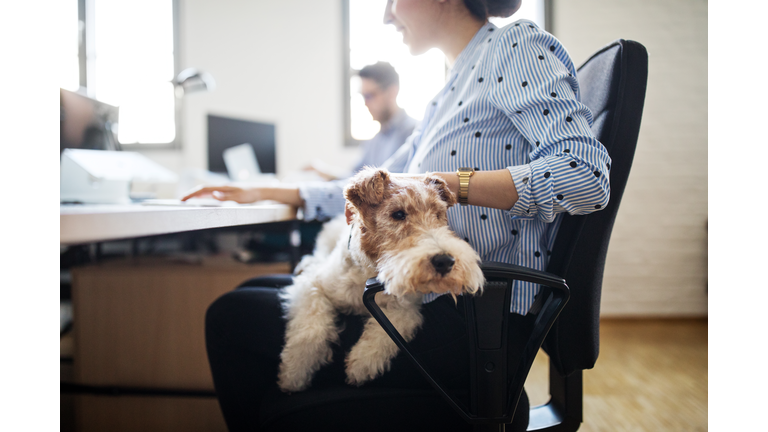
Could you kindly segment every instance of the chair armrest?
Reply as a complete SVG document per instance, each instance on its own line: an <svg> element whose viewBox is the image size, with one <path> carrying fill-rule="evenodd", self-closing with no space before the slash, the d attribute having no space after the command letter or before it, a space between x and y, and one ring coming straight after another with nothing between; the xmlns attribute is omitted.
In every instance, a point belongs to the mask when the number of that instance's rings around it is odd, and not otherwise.
<svg viewBox="0 0 768 432"><path fill-rule="evenodd" d="M502 289L507 293L501 298L510 299L512 280L520 280L540 284L542 288L539 295L542 306L536 314L536 319L517 370L513 374L509 387L505 389L501 402L506 408L498 411L498 415L478 415L470 410L460 401L450 395L429 373L410 351L405 341L376 303L375 294L384 290L383 284L373 277L367 281L363 299L365 306L390 337L412 362L427 380L455 411L470 424L509 423L514 415L514 411L528 373L536 355L552 325L569 298L569 289L563 279L548 273L510 264L491 262L485 262L481 266L487 281L486 289L490 287L492 282L506 282ZM482 312L489 308L482 301L482 296L467 296L467 300L473 304L472 310ZM497 302L499 295L489 295L484 296L492 302ZM493 385L503 385L507 380L484 380L491 381ZM475 347L475 351L482 355L488 352ZM475 325L474 319L468 318L471 326ZM489 309L499 310L498 303ZM507 306L503 310L507 315L509 311ZM506 349L505 341L502 349Z"/></svg>

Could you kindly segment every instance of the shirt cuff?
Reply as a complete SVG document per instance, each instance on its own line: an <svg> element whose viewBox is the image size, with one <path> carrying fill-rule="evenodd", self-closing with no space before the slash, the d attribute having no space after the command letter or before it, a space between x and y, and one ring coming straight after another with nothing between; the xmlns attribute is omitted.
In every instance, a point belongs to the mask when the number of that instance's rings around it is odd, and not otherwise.
<svg viewBox="0 0 768 432"><path fill-rule="evenodd" d="M324 182L314 182L304 183L299 185L299 192L300 196L304 201L304 220L308 221L313 220L325 221L337 215L344 213L346 201L343 194L343 189L346 184L346 180L342 181Z"/></svg>
<svg viewBox="0 0 768 432"><path fill-rule="evenodd" d="M518 200L509 211L510 215L522 218L532 218L535 214L535 210L532 199L531 182L531 166L526 164L517 166L507 167L512 177L518 196Z"/></svg>

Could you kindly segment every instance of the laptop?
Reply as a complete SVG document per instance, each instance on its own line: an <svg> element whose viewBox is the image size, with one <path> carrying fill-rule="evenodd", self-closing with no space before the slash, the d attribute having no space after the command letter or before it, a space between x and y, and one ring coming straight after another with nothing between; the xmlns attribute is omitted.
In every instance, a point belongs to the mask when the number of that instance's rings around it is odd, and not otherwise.
<svg viewBox="0 0 768 432"><path fill-rule="evenodd" d="M236 182L245 182L254 181L261 177L261 173L253 147L250 143L246 143L228 148L223 151L223 157L230 180Z"/></svg>

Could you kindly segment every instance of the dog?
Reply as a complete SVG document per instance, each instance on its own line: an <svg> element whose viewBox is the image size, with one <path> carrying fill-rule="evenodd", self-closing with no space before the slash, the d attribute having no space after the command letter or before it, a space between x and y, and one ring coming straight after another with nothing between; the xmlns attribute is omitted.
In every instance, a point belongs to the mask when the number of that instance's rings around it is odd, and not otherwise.
<svg viewBox="0 0 768 432"><path fill-rule="evenodd" d="M467 242L458 238L448 227L446 210L457 202L454 194L443 180L436 176L417 177L395 176L382 169L366 168L354 177L343 192L347 201L345 214L326 223L318 236L313 254L304 257L296 268L293 284L285 288L280 295L287 322L287 327L278 375L278 385L283 392L298 392L308 388L315 372L332 360L332 344L339 342L339 329L334 322L338 313L368 316L362 335L345 358L346 383L359 386L389 370L391 360L398 354L398 348L368 312L362 302L365 283L370 277L377 277L386 287L384 293L377 294L377 302L407 342L412 340L423 321L420 309L424 293L448 293L454 296L465 293L473 294L482 289L485 280L479 266L480 258Z"/></svg>

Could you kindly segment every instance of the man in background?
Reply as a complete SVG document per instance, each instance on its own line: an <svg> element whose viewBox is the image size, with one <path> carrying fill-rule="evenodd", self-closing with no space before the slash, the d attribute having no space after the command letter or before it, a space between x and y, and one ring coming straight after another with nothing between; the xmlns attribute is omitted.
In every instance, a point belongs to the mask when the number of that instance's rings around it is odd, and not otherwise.
<svg viewBox="0 0 768 432"><path fill-rule="evenodd" d="M361 69L358 74L361 79L361 91L365 104L374 120L380 123L380 131L372 138L362 144L363 155L351 171L347 173L347 177L355 173L365 166L380 166L400 147L411 134L418 122L407 114L404 109L399 107L396 100L399 92L399 75L388 62L378 62ZM332 174L332 170L316 164L309 168L328 181L340 178L340 176Z"/></svg>

